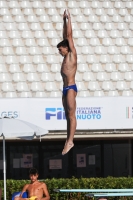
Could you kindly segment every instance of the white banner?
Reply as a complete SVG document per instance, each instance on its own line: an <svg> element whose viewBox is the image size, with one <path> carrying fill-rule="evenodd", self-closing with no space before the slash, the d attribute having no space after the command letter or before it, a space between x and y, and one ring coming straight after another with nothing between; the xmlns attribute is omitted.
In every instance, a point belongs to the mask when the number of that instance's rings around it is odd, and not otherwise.
<svg viewBox="0 0 133 200"><path fill-rule="evenodd" d="M133 97L102 97L98 98L90 97L88 98L76 98L77 104L76 112L77 124L77 130L102 129L133 129ZM18 98L16 99L0 99L0 117L5 117L3 116L12 117L27 121L39 126L48 130L66 130L66 124L65 113L62 104L61 98L47 98L43 99L33 98L26 98L22 99Z"/></svg>

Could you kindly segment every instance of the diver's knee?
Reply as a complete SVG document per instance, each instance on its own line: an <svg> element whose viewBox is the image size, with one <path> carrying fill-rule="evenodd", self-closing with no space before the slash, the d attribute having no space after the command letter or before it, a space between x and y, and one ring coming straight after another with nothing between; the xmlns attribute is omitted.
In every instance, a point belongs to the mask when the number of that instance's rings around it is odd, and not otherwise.
<svg viewBox="0 0 133 200"><path fill-rule="evenodd" d="M68 114L69 119L75 119L75 111L74 110L70 110L69 109Z"/></svg>

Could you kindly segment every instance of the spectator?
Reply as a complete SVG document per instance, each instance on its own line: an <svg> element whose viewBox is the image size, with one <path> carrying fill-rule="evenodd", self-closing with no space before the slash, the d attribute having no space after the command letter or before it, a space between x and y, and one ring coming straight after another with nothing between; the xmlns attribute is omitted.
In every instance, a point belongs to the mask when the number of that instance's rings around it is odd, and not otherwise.
<svg viewBox="0 0 133 200"><path fill-rule="evenodd" d="M42 182L40 182L37 180L39 175L37 169L35 168L31 168L29 171L30 182L31 180L30 184L26 184L23 188L20 196L19 197L15 197L15 200L50 200L50 196L48 191L47 188L46 184ZM22 198L22 194L25 192L28 192L28 198ZM45 197L42 196L46 195L45 196Z"/></svg>

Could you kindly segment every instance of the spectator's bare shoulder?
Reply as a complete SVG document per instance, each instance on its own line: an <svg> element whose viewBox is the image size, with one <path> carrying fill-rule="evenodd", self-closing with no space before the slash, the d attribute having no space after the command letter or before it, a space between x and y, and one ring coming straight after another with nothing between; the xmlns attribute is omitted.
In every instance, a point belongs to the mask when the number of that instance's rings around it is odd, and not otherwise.
<svg viewBox="0 0 133 200"><path fill-rule="evenodd" d="M43 182L42 181L41 185L43 188L47 188L47 185Z"/></svg>
<svg viewBox="0 0 133 200"><path fill-rule="evenodd" d="M31 184L27 184L25 185L24 185L23 189L25 189L26 190L29 186Z"/></svg>
<svg viewBox="0 0 133 200"><path fill-rule="evenodd" d="M24 186L29 187L29 185L32 185L29 183Z"/></svg>

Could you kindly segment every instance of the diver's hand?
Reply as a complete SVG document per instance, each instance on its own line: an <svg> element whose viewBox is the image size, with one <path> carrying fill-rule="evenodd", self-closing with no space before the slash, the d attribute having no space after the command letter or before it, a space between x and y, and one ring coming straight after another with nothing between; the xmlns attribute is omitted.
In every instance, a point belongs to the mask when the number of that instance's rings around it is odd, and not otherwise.
<svg viewBox="0 0 133 200"><path fill-rule="evenodd" d="M70 18L71 18L69 10L67 8L67 12L66 16L67 14L67 19Z"/></svg>
<svg viewBox="0 0 133 200"><path fill-rule="evenodd" d="M67 17L66 11L65 9L63 16L63 20L65 20Z"/></svg>

